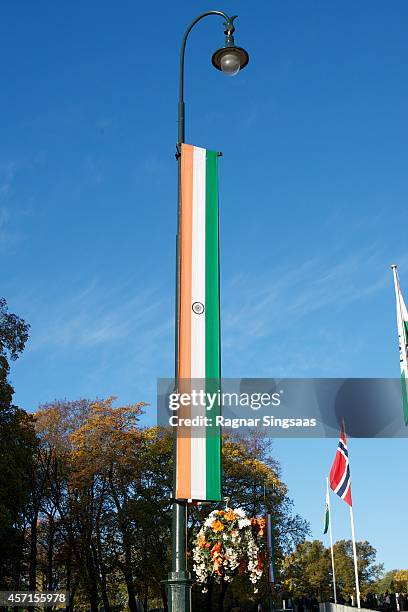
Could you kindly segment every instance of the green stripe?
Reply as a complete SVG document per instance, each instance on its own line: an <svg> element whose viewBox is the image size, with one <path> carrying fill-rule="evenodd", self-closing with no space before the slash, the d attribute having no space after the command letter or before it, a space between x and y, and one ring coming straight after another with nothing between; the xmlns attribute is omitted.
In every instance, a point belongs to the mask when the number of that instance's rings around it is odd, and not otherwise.
<svg viewBox="0 0 408 612"><path fill-rule="evenodd" d="M219 234L218 211L218 153L211 151L206 151L206 253L205 258L206 272L205 289L206 293L205 300L206 380L206 391L213 393L219 389L220 369L220 320L219 311L220 307L219 290ZM206 433L206 487L208 500L221 500L221 436L220 427L214 425L216 415L220 415L220 406L216 403L211 411L208 411L208 416L213 419L213 425L208 427Z"/></svg>
<svg viewBox="0 0 408 612"><path fill-rule="evenodd" d="M325 534L326 534L328 530L329 526L329 510L326 504L325 518L324 533Z"/></svg>
<svg viewBox="0 0 408 612"><path fill-rule="evenodd" d="M403 371L401 374L402 397L403 405L403 411L404 415L405 425L408 426L408 395L407 386L406 373Z"/></svg>

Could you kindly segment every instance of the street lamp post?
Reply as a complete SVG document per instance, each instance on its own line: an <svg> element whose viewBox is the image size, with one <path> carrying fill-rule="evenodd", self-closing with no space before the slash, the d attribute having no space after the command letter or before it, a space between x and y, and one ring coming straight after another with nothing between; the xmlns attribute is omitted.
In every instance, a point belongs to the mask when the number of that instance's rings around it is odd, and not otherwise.
<svg viewBox="0 0 408 612"><path fill-rule="evenodd" d="M180 183L181 169L180 159L181 151L181 145L185 140L184 70L185 49L189 34L195 25L205 17L213 15L223 17L225 29L225 44L212 55L212 65L229 76L233 76L246 66L249 60L248 54L243 48L235 46L234 37L234 22L236 16L230 17L222 11L208 11L197 17L189 26L183 36L180 53L180 73L178 111L178 140L176 157L178 161L178 196L176 289L175 342L175 379L176 391L178 387L178 352L179 307L180 273L180 253L179 242L180 220L181 187ZM169 612L191 612L191 587L193 582L187 568L187 503L183 501L173 500L172 529L172 570L169 574L167 581ZM175 434L174 441L174 459L176 464L176 444L177 440ZM173 495L175 498L175 483Z"/></svg>

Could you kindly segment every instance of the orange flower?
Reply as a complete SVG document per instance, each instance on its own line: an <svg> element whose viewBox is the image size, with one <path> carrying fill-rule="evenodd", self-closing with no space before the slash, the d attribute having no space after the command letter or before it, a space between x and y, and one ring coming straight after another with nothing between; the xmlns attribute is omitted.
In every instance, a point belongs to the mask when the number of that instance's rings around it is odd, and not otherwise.
<svg viewBox="0 0 408 612"><path fill-rule="evenodd" d="M197 543L200 548L206 548L206 541L204 536L203 535L198 538Z"/></svg>
<svg viewBox="0 0 408 612"><path fill-rule="evenodd" d="M216 513L218 513L218 515L223 516L225 515L225 511L224 510L220 510Z"/></svg>
<svg viewBox="0 0 408 612"><path fill-rule="evenodd" d="M266 524L266 522L264 518L261 517L257 519L257 523L260 528L260 529L264 529Z"/></svg>
<svg viewBox="0 0 408 612"><path fill-rule="evenodd" d="M221 542L216 542L212 548L210 552L212 561L213 561L213 570L217 575L221 575L221 573L220 569L222 566L222 561L223 559L221 553L220 555L221 547Z"/></svg>
<svg viewBox="0 0 408 612"><path fill-rule="evenodd" d="M251 520L251 526L253 526L257 525L257 519L253 517L249 520Z"/></svg>
<svg viewBox="0 0 408 612"><path fill-rule="evenodd" d="M224 530L224 526L219 520L215 520L211 525L212 530L216 532L222 531Z"/></svg>
<svg viewBox="0 0 408 612"><path fill-rule="evenodd" d="M217 557L214 561L213 566L213 570L217 575L221 575L221 573L220 569L222 566L222 559L221 555L217 555Z"/></svg>
<svg viewBox="0 0 408 612"><path fill-rule="evenodd" d="M226 513L225 513L224 517L226 520L231 521L235 520L236 516L234 512L231 510Z"/></svg>

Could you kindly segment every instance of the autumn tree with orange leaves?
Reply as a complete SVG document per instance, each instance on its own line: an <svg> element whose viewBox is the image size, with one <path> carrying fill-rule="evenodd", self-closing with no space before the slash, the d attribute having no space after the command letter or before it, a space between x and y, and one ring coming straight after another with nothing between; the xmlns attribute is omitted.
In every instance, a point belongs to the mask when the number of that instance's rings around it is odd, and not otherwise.
<svg viewBox="0 0 408 612"><path fill-rule="evenodd" d="M112 612L120 610L135 612L141 603L146 612L149 606L160 606L166 609L166 596L162 582L171 568L171 521L173 465L173 441L171 433L156 427L142 427L140 421L145 405L141 403L125 406L117 406L113 397L105 400L57 401L41 406L35 416L39 446L32 472L30 502L27 508L26 552L24 561L30 583L49 590L68 590L72 594L68 611L83 610ZM267 507L273 513L276 530L276 553L278 557L301 541L307 532L307 524L294 513L269 441L259 436L249 435L244 438L223 436L223 480L224 494L229 497L231 506L240 506L251 516L263 515ZM251 603L245 576L241 576L227 592L218 592L219 585L211 585L205 598L197 588L193 594L195 610L213 609L216 601L228 604L236 598L243 602ZM189 509L189 536L191 544L200 523L212 508L205 507ZM189 555L190 570L193 561Z"/></svg>
<svg viewBox="0 0 408 612"><path fill-rule="evenodd" d="M168 462L171 455L170 440L156 428L142 429L137 425L143 408L142 403L121 407L113 407L114 397L101 401L56 402L42 407L36 414L36 426L41 443L42 453L50 457L47 469L47 493L42 504L42 515L51 507L57 511L53 520L64 537L64 572L74 599L76 592L81 599L86 592L92 612L98 610L100 599L106 611L112 610L112 591L117 581L125 586L114 599L115 605L124 601L132 612L137 610L137 598L146 598L148 594L142 586L143 571L136 560L144 555L140 549L142 531L146 540L149 536L142 527L154 511L160 518L169 505L170 486ZM157 580L156 591L160 594L160 585ZM167 556L167 542L162 555ZM168 533L168 525L165 521L166 537Z"/></svg>

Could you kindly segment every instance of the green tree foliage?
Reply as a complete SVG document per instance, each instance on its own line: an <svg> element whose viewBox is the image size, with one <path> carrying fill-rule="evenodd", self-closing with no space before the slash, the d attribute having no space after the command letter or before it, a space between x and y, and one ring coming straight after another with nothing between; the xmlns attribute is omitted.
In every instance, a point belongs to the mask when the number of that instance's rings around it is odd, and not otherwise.
<svg viewBox="0 0 408 612"><path fill-rule="evenodd" d="M0 355L8 355L12 360L16 360L21 352L22 352L28 339L29 325L20 317L8 311L7 303L4 298L0 298Z"/></svg>
<svg viewBox="0 0 408 612"><path fill-rule="evenodd" d="M10 410L14 390L8 381L9 369L9 364L8 359L15 360L24 349L28 337L29 325L22 319L16 315L9 312L6 300L0 297L0 410Z"/></svg>
<svg viewBox="0 0 408 612"><path fill-rule="evenodd" d="M318 598L321 601L328 601L332 594L331 587L331 566L330 551L324 547L323 543L317 540L301 542L293 552L285 557L282 561L282 566L284 581L283 580L284 591L294 597L301 597L305 595Z"/></svg>
<svg viewBox="0 0 408 612"><path fill-rule="evenodd" d="M294 551L283 559L282 565L283 585L285 593L293 597L315 597L323 601L328 601L333 595L331 563L330 549L326 549L321 541L315 540L311 542L304 542L298 545ZM352 544L351 540L340 540L333 545L337 593L339 600L349 600L350 596L355 596L355 580ZM359 580L361 596L365 597L367 593L374 590L374 586L382 572L382 566L376 563L376 550L366 541L356 543L357 551Z"/></svg>
<svg viewBox="0 0 408 612"><path fill-rule="evenodd" d="M408 593L408 569L395 569L387 572L382 576L373 584L372 591L379 595L384 595L387 593L399 592L400 593Z"/></svg>
<svg viewBox="0 0 408 612"><path fill-rule="evenodd" d="M346 599L355 594L355 583L354 566L352 544L351 540L342 540L334 543L334 555L337 587ZM372 586L381 574L383 570L382 565L376 563L376 549L366 541L356 543L357 551L358 570L361 596L364 598L368 591L372 590Z"/></svg>
<svg viewBox="0 0 408 612"><path fill-rule="evenodd" d="M395 591L394 577L398 570L392 570L387 572L376 581L373 583L371 591L379 595L383 595L387 593Z"/></svg>
<svg viewBox="0 0 408 612"><path fill-rule="evenodd" d="M24 520L24 512L29 494L31 465L36 442L32 419L27 413L12 404L13 389L8 379L9 371L9 363L7 359L15 360L23 350L28 337L29 326L20 317L8 312L6 301L1 297L0 302L0 491L0 588L17 587L20 581L21 572Z"/></svg>

